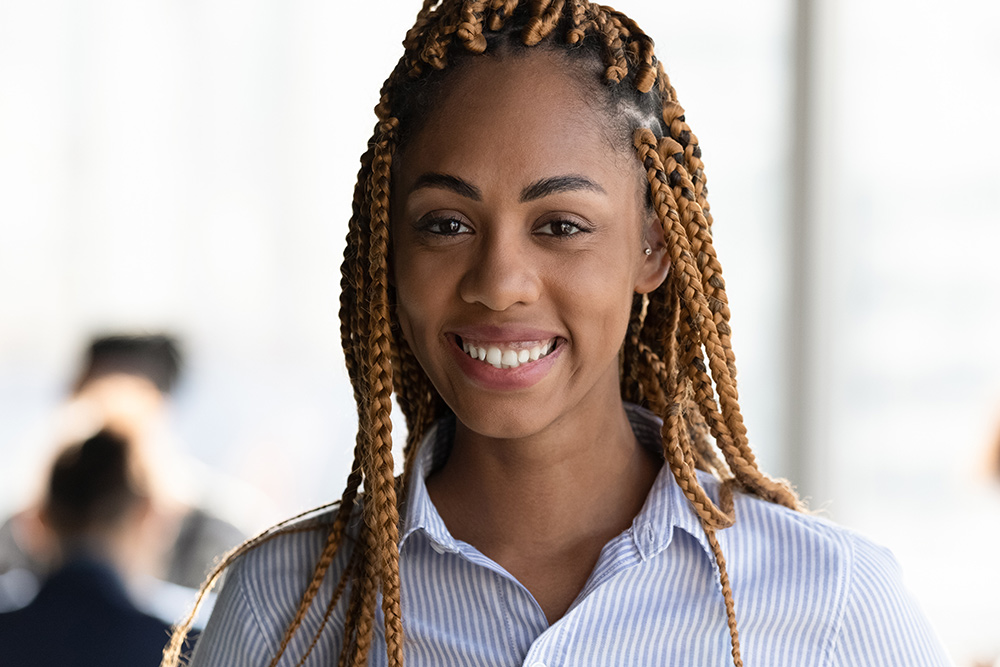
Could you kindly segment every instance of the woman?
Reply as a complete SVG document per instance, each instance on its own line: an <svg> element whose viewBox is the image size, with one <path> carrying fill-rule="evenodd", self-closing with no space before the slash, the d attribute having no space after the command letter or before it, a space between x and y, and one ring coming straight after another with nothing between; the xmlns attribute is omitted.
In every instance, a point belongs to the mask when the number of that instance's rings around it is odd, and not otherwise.
<svg viewBox="0 0 1000 667"><path fill-rule="evenodd" d="M625 15L587 2L425 2L376 109L379 120L359 175L343 269L342 338L360 415L354 470L339 505L265 533L234 554L229 578L194 656L194 665L292 664L571 665L752 664L947 664L947 658L902 588L891 555L856 536L801 513L794 493L760 472L749 449L737 401L725 288L712 243L700 149L647 36ZM407 419L404 475L394 480L390 413L393 390ZM164 662L170 664L180 647L175 639Z"/></svg>

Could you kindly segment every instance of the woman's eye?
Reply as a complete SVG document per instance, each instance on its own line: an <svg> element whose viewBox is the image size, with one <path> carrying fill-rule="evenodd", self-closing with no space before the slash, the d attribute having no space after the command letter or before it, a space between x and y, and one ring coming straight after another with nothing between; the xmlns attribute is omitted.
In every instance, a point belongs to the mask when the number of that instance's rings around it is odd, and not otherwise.
<svg viewBox="0 0 1000 667"><path fill-rule="evenodd" d="M559 237L566 237L590 231L579 224L566 220L555 220L546 223L537 228L537 233Z"/></svg>
<svg viewBox="0 0 1000 667"><path fill-rule="evenodd" d="M436 235L445 236L454 236L472 231L465 223L458 219L441 217L443 218L431 218L425 221L421 226L422 230Z"/></svg>

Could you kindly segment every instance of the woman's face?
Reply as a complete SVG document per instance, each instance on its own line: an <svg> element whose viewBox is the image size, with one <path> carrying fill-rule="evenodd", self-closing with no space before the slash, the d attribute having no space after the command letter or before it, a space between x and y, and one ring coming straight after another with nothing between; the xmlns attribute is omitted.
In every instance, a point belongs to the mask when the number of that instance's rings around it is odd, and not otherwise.
<svg viewBox="0 0 1000 667"><path fill-rule="evenodd" d="M481 59L457 73L432 115L407 146L394 173L392 211L393 277L402 332L430 380L464 426L487 437L526 438L574 419L598 419L619 399L618 352L626 332L633 292L650 292L664 279L667 268L659 225L645 206L644 174L630 147L613 148L596 106L560 66L560 56L544 52L499 60Z"/></svg>

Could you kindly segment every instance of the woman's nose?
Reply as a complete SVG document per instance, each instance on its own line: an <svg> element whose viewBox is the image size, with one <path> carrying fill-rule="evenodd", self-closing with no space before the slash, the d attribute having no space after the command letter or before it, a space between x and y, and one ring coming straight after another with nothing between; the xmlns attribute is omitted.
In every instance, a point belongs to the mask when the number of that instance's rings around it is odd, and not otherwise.
<svg viewBox="0 0 1000 667"><path fill-rule="evenodd" d="M479 303L494 311L502 311L516 304L530 304L539 298L541 285L539 269L532 260L531 251L517 242L495 238L489 239L485 238L480 241L479 247L473 255L460 284L460 297L468 303Z"/></svg>

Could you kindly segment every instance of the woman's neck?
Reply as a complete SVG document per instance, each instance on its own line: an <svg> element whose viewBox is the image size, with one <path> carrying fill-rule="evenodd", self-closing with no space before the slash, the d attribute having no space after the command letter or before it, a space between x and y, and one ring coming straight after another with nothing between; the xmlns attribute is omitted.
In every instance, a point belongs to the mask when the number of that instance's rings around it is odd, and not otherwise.
<svg viewBox="0 0 1000 667"><path fill-rule="evenodd" d="M641 507L663 462L638 444L621 403L613 409L600 411L602 421L562 425L526 439L496 440L471 433L459 422L456 426L455 442L447 464L427 480L428 493L453 536L470 544L504 567L533 593L551 621L560 617L582 587L605 543L629 527Z"/></svg>

